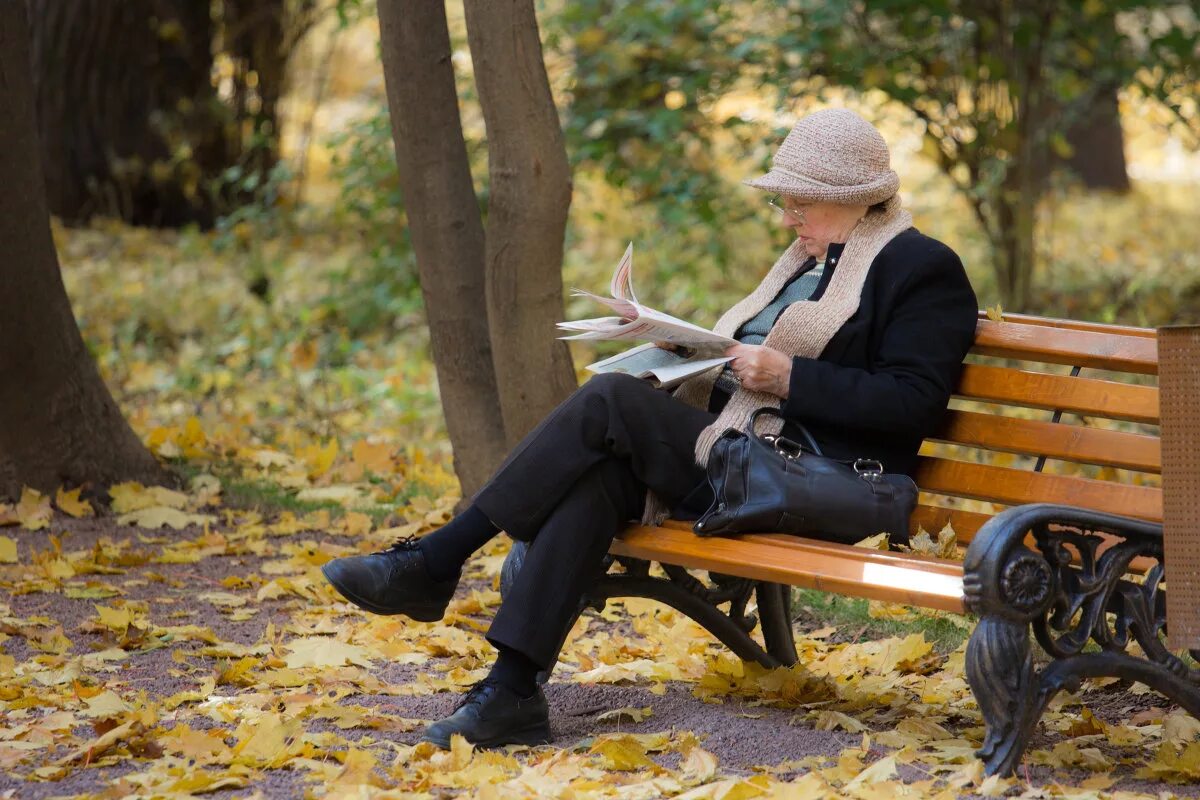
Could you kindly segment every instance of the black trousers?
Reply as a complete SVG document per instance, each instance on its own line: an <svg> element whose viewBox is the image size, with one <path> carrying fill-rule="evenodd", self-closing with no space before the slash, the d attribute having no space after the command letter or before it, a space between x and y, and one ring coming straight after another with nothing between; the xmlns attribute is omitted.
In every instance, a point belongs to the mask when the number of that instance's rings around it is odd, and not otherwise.
<svg viewBox="0 0 1200 800"><path fill-rule="evenodd" d="M694 463L694 444L700 433L717 415L688 405L642 380L617 373L593 377L558 407L510 453L491 480L475 495L474 504L494 523L515 539L531 542L523 565L493 621L486 638L494 645L517 649L546 670L556 662L561 641L586 589L599 575L605 554L617 532L629 521L641 517L647 487L673 507L694 496L705 481L705 470Z"/></svg>

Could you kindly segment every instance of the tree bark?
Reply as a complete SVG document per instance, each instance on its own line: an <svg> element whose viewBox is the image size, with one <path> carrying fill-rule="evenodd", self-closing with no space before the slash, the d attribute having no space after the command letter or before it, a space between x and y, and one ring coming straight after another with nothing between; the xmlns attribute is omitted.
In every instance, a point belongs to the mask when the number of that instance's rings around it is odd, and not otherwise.
<svg viewBox="0 0 1200 800"><path fill-rule="evenodd" d="M1107 87L1098 93L1096 102L1085 116L1068 130L1067 139L1074 151L1066 163L1088 189L1113 191L1123 193L1131 189L1124 151L1124 141L1119 112L1118 87Z"/></svg>
<svg viewBox="0 0 1200 800"><path fill-rule="evenodd" d="M0 194L0 331L0 497L15 497L23 484L48 492L62 485L124 481L162 482L167 476L128 425L103 382L85 346L65 292L50 229L36 130L26 7L22 0L0 0L0 185L5 189Z"/></svg>
<svg viewBox="0 0 1200 800"><path fill-rule="evenodd" d="M438 2L407 2L403 0L378 0L384 73L399 173L429 326L444 414L454 453L455 467L465 498L482 486L505 453L504 429L490 343L484 272L484 233L461 127L444 3Z"/></svg>
<svg viewBox="0 0 1200 800"><path fill-rule="evenodd" d="M175 227L194 222L207 227L215 220L214 199L205 184L229 165L224 122L211 80L213 28L206 4L188 0L80 0L66 4L57 0L27 0L32 22L35 99L50 210L69 224L83 223L96 215L116 217L132 224ZM175 157L186 143L191 155L181 161Z"/></svg>
<svg viewBox="0 0 1200 800"><path fill-rule="evenodd" d="M508 445L514 445L577 386L567 345L552 335L554 323L562 318L562 265L564 237L572 187L564 139L545 70L533 0L465 0L466 21L477 89L487 128L490 186L486 240L487 304L497 382Z"/></svg>

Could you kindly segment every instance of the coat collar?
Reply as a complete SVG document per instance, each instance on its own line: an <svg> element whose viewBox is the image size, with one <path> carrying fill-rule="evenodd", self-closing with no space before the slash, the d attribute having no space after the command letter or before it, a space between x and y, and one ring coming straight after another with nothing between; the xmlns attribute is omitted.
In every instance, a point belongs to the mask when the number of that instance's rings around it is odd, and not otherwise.
<svg viewBox="0 0 1200 800"><path fill-rule="evenodd" d="M845 247L845 243L830 243L827 249L826 258L826 265L836 265Z"/></svg>

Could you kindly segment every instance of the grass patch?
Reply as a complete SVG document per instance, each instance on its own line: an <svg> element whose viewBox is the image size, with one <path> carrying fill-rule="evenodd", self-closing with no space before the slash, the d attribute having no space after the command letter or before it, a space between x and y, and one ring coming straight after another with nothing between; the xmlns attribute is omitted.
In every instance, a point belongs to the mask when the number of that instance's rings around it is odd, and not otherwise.
<svg viewBox="0 0 1200 800"><path fill-rule="evenodd" d="M217 464L205 469L181 461L172 463L171 467L186 485L191 479L200 474L212 474L221 481L222 506L227 508L257 511L265 515L279 514L286 511L299 515L327 509L334 520L351 510L333 500L300 500L292 490L267 480L248 478L238 475L235 466ZM382 526L397 510L399 506L389 505L358 506L353 509L371 517L375 526Z"/></svg>
<svg viewBox="0 0 1200 800"><path fill-rule="evenodd" d="M808 589L793 589L792 602L793 620L806 630L816 629L827 626L835 626L840 630L830 640L842 642L853 642L899 636L922 632L939 653L948 653L959 647L969 635L969 630L944 617L929 616L916 610L912 620L876 619L868 613L868 600Z"/></svg>

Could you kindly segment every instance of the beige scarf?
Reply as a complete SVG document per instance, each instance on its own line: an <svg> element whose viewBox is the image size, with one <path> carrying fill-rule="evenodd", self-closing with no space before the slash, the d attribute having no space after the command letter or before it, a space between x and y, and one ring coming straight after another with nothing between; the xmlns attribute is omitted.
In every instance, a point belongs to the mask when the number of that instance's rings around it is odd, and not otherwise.
<svg viewBox="0 0 1200 800"><path fill-rule="evenodd" d="M827 287L819 301L799 301L788 305L769 332L763 344L794 357L817 358L834 335L857 311L865 278L876 256L889 241L912 225L911 215L901 207L899 196L895 195L879 210L870 212L853 229ZM713 328L716 333L729 337L777 297L808 259L800 239L788 247L755 290L725 313ZM715 440L728 428L745 429L754 410L764 406L781 407L781 399L773 394L743 389L734 393L716 420L699 435L695 448L696 463L704 467ZM676 391L674 396L695 407L706 408L720 368L687 380ZM642 524L659 526L669 513L669 508L652 492L648 492ZM759 433L778 433L783 427L778 418L769 418L759 426Z"/></svg>

